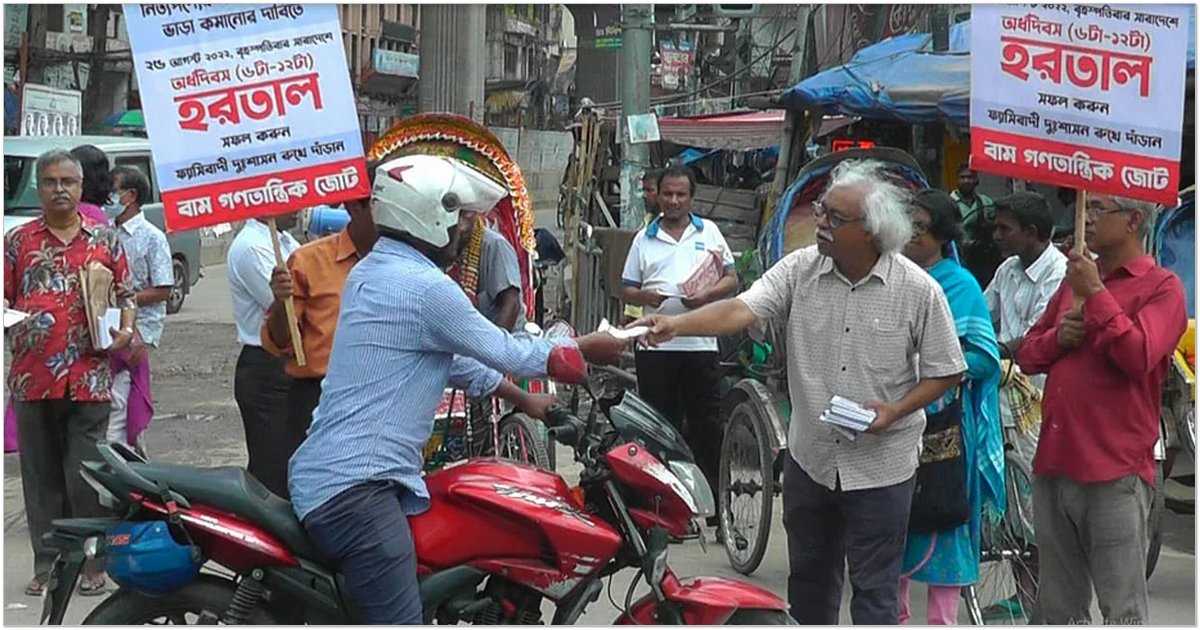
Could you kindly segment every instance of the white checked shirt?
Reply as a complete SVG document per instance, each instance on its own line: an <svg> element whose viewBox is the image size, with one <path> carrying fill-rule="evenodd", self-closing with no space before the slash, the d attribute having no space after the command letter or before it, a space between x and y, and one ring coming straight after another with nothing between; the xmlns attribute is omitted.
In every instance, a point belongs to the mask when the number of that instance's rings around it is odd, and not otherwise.
<svg viewBox="0 0 1200 630"><path fill-rule="evenodd" d="M258 220L252 219L247 221L231 245L227 255L227 272L231 293L238 340L241 344L262 347L260 333L266 312L274 299L269 283L276 261L269 227ZM287 232L279 232L282 255L285 260L299 247L299 243Z"/></svg>
<svg viewBox="0 0 1200 630"><path fill-rule="evenodd" d="M1067 258L1051 243L1034 263L1025 269L1018 256L1012 256L1002 263L985 292L985 296L994 321L999 321L998 341L1006 343L1022 336L1038 321L1066 274Z"/></svg>
<svg viewBox="0 0 1200 630"><path fill-rule="evenodd" d="M967 368L949 307L940 285L922 269L897 252L882 256L866 278L851 284L814 245L793 252L778 262L739 297L761 321L785 322L788 389L792 408L788 439L789 454L814 481L832 490L839 479L843 490L850 491L886 487L905 482L915 474L925 421L923 408L903 418L882 434L863 434L851 443L818 418L835 394L863 403L875 400L896 403L911 391L921 378L941 378L963 373Z"/></svg>
<svg viewBox="0 0 1200 630"><path fill-rule="evenodd" d="M1040 318L1065 277L1068 259L1051 243L1034 263L1025 269L1018 256L1012 256L1002 263L984 293L994 322L998 322L998 342L1008 343L1024 335ZM1005 426L1015 426L1006 399L1003 395L1001 401L1002 418ZM1046 375L1029 376L1031 382L1040 389L1044 388Z"/></svg>
<svg viewBox="0 0 1200 630"><path fill-rule="evenodd" d="M174 277L169 244L164 233L151 223L140 212L115 228L115 230L127 257L134 290L139 292L148 288L168 287L173 285ZM138 307L136 315L136 325L143 342L157 348L162 335L166 313L166 302L160 302L152 305Z"/></svg>
<svg viewBox="0 0 1200 630"><path fill-rule="evenodd" d="M683 290L678 285L685 282L709 250L720 251L726 271L734 266L732 254L718 227L711 221L690 213L690 222L678 241L660 228L660 218L655 219L637 233L629 250L622 275L622 285L645 289L669 296L658 307L644 306L644 313L675 315L689 311L682 303ZM716 337L680 337L646 350L716 352L718 348Z"/></svg>

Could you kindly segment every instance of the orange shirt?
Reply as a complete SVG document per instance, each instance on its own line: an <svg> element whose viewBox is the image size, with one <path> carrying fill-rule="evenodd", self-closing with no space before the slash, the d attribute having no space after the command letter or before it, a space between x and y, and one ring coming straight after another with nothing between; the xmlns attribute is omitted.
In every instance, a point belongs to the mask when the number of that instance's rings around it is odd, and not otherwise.
<svg viewBox="0 0 1200 630"><path fill-rule="evenodd" d="M265 319L261 332L263 348L271 354L288 358L285 368L288 375L297 378L321 378L325 376L340 308L341 298L345 281L358 257L356 249L347 231L343 231L303 245L288 258L287 265L292 275L293 294L296 316L306 358L306 367L300 367L294 359L290 339L273 340Z"/></svg>

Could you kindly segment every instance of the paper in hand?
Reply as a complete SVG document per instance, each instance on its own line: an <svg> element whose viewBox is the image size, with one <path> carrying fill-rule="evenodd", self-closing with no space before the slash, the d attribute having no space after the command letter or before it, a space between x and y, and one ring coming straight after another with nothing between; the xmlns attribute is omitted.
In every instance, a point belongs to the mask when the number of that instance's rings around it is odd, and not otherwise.
<svg viewBox="0 0 1200 630"><path fill-rule="evenodd" d="M708 250L686 280L678 285L686 297L691 298L715 285L721 279L723 268L723 262L720 252L716 250Z"/></svg>
<svg viewBox="0 0 1200 630"><path fill-rule="evenodd" d="M13 309L5 308L3 320L4 329L7 329L15 325L20 323L29 317L29 313Z"/></svg>
<svg viewBox="0 0 1200 630"><path fill-rule="evenodd" d="M97 336L94 343L95 347L100 350L111 348L113 341L113 337L111 331L120 327L121 311L115 308L108 308L103 315L97 318L96 328Z"/></svg>
<svg viewBox="0 0 1200 630"><path fill-rule="evenodd" d="M619 339L626 340L640 337L649 333L650 329L646 326L638 326L627 329L623 329L612 327L606 319L602 319L597 331L607 333Z"/></svg>

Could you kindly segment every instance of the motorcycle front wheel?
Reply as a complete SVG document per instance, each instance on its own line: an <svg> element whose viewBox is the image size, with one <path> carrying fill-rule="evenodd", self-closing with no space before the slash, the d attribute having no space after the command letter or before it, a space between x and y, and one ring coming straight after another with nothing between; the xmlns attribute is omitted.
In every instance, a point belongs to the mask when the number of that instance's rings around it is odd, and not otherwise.
<svg viewBox="0 0 1200 630"><path fill-rule="evenodd" d="M200 625L213 622L223 616L232 600L237 586L231 582L217 578L202 577L186 586L165 596L153 597L122 587L99 604L83 621L83 625ZM268 612L257 607L250 612L246 622L253 625L276 625L280 623Z"/></svg>
<svg viewBox="0 0 1200 630"><path fill-rule="evenodd" d="M736 612L721 625L752 625L757 626L780 625L799 625L787 612L776 610L750 609L752 610L740 610Z"/></svg>

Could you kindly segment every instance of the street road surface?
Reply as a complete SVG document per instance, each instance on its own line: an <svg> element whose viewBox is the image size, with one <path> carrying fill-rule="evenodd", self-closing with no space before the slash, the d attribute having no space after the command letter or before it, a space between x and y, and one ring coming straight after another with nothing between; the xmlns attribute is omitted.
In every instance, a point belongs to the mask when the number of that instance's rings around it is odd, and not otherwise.
<svg viewBox="0 0 1200 630"><path fill-rule="evenodd" d="M168 317L162 346L152 358L157 417L145 436L151 458L197 466L245 465L244 433L233 397L232 378L238 350L232 322L231 307L224 266L206 267L205 275L189 297L181 313ZM1150 582L1151 620L1156 625L1196 625L1194 517L1168 512L1165 519L1165 543L1158 569ZM4 457L4 596L6 625L36 625L41 609L41 600L23 595L23 589L31 576L32 558L23 510L19 464L15 453ZM705 575L735 577L721 548L710 540L706 554L695 540L670 547L670 565L680 576ZM787 562L784 533L777 501L770 547L761 567L748 581L786 597ZM615 606L604 593L587 611L581 621L590 625L608 624L618 616L633 570L628 570L613 578L611 592ZM66 618L67 624L78 624L103 598L74 596ZM561 447L556 456L562 472L572 484L577 480L578 468L568 465L570 453ZM925 589L917 585L913 593L914 620L924 621ZM850 587L847 578L841 622L849 625L848 603ZM644 581L636 592L635 599L647 591ZM549 604L544 607L544 620L552 614ZM1094 619L1100 620L1098 609L1093 611Z"/></svg>

